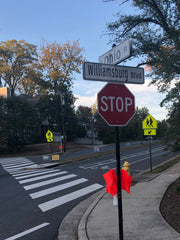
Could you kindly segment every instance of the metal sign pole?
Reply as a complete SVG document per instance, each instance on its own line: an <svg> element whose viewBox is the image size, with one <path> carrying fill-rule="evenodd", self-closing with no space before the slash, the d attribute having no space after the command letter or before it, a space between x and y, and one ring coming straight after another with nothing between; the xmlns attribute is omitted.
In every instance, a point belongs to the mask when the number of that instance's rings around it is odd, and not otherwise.
<svg viewBox="0 0 180 240"><path fill-rule="evenodd" d="M50 146L51 154L53 153L52 144L52 142L50 142Z"/></svg>
<svg viewBox="0 0 180 240"><path fill-rule="evenodd" d="M120 163L120 152L119 135L119 127L116 126L115 128L116 134L116 161L117 165L116 169L117 173L117 179L118 195L117 193L118 199L118 211L119 227L119 240L123 240L123 221L122 204L122 199L121 184L121 180Z"/></svg>
<svg viewBox="0 0 180 240"><path fill-rule="evenodd" d="M149 139L149 144L150 158L150 170L152 173L152 157L151 144L151 136Z"/></svg>

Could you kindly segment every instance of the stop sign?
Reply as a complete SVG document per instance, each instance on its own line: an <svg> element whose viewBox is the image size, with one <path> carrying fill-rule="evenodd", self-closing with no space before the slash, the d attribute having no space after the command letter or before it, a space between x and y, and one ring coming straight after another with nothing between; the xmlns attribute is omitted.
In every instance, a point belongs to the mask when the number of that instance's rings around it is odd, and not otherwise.
<svg viewBox="0 0 180 240"><path fill-rule="evenodd" d="M119 84L109 83L105 85L105 87L98 93L97 97L98 105L98 111L102 118L106 121L108 125L113 126L123 126L127 125L130 120L132 119L135 114L135 100L134 96L124 84Z"/></svg>

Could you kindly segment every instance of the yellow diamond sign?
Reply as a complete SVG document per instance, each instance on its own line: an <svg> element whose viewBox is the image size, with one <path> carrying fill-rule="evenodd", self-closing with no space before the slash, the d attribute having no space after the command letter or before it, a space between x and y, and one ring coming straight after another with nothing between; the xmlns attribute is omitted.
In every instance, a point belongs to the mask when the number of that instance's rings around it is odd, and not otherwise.
<svg viewBox="0 0 180 240"><path fill-rule="evenodd" d="M142 128L145 129L149 129L147 130L151 129L149 130L153 129L157 129L157 120L153 117L150 115L149 115L143 120L142 124Z"/></svg>
<svg viewBox="0 0 180 240"><path fill-rule="evenodd" d="M47 143L48 142L52 142L53 140L53 134L49 129L46 134Z"/></svg>

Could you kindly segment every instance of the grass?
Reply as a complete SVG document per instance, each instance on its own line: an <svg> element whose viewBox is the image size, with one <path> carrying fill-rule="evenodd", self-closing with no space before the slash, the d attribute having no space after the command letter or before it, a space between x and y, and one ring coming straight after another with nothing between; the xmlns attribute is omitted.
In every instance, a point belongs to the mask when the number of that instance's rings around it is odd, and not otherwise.
<svg viewBox="0 0 180 240"><path fill-rule="evenodd" d="M180 161L180 156L178 156L174 158L173 159L162 164L157 167L156 167L151 171L153 172L149 171L147 171L143 174L153 174L160 173L166 170L167 169Z"/></svg>

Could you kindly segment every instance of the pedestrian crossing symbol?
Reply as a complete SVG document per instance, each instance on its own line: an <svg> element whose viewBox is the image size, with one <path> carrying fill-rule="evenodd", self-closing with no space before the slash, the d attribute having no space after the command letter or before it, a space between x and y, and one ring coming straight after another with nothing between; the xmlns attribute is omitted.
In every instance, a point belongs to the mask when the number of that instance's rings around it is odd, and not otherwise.
<svg viewBox="0 0 180 240"><path fill-rule="evenodd" d="M52 142L53 140L53 134L49 129L46 134L47 143L48 142Z"/></svg>
<svg viewBox="0 0 180 240"><path fill-rule="evenodd" d="M142 129L144 129L144 135L156 135L157 124L157 120L149 114L143 121L142 124Z"/></svg>

